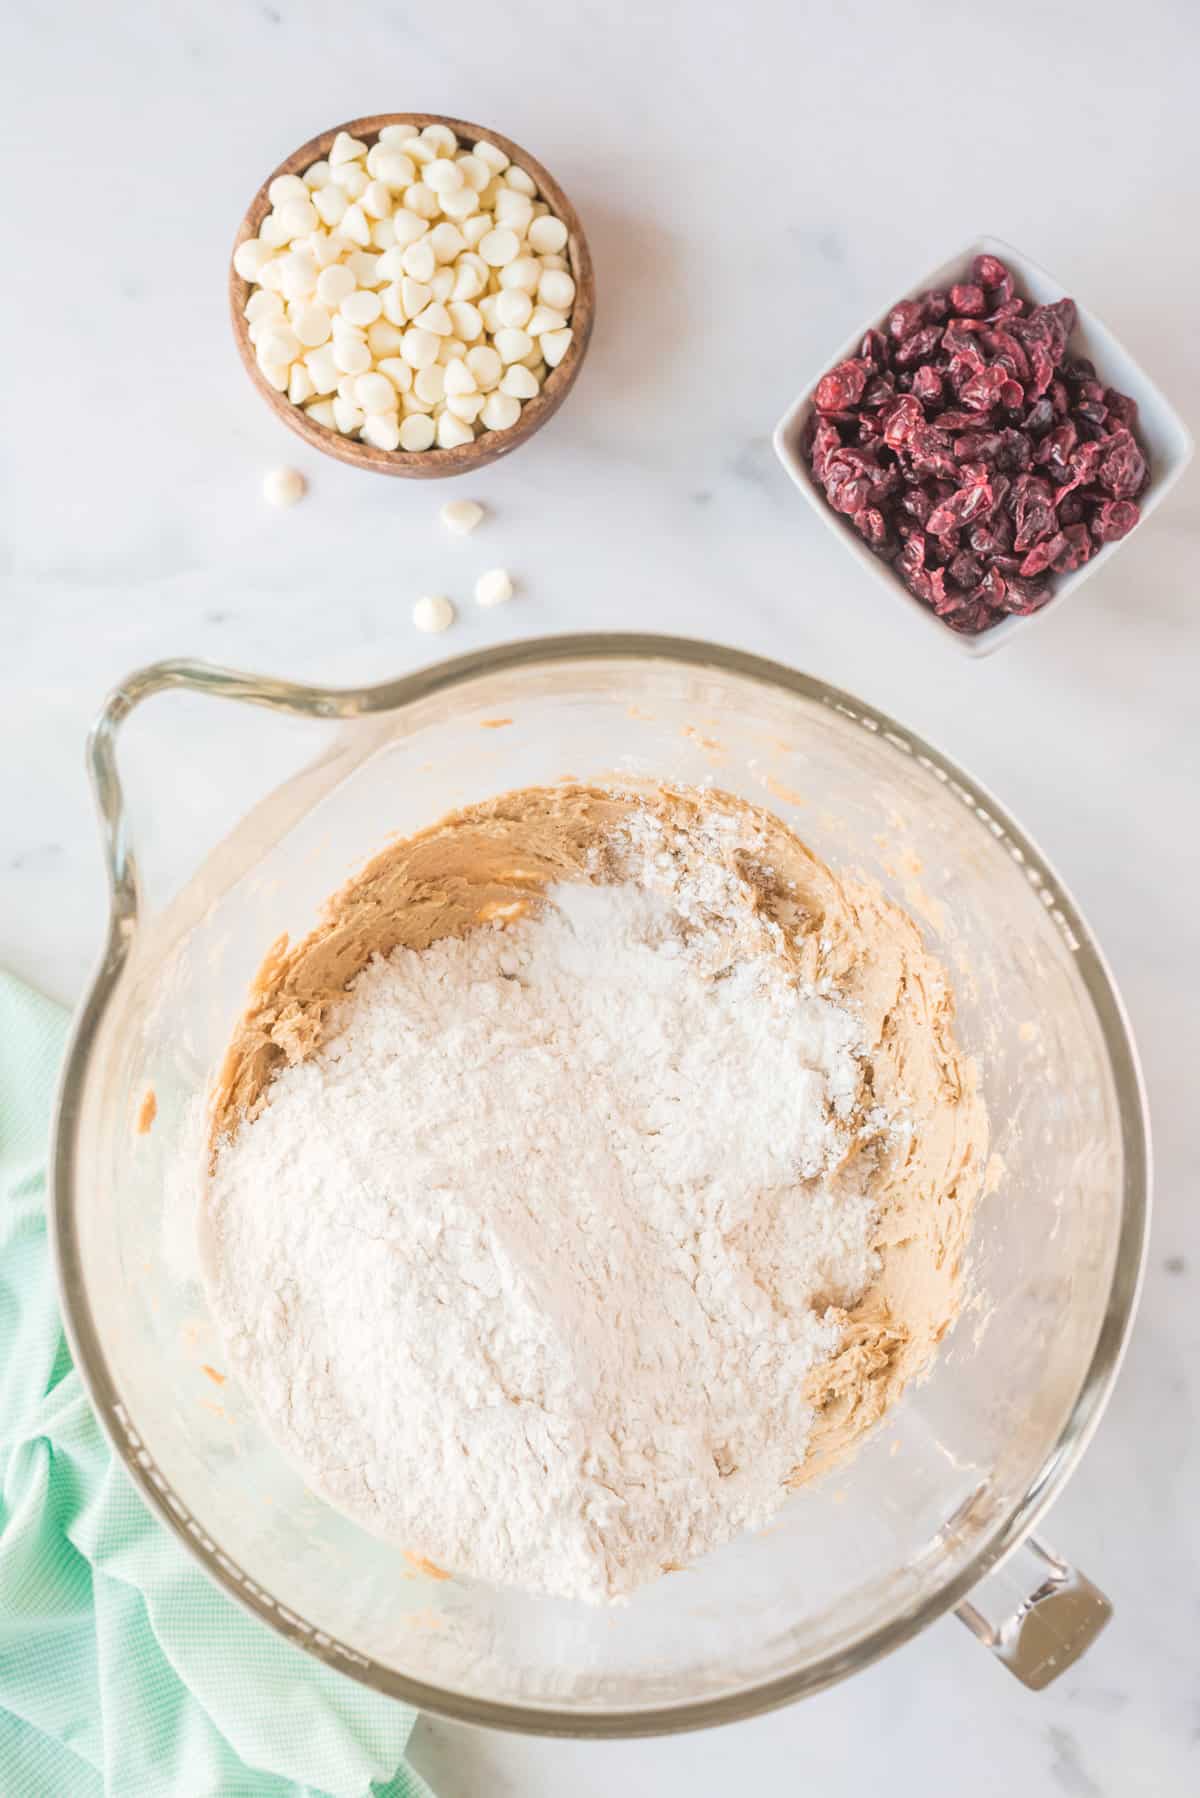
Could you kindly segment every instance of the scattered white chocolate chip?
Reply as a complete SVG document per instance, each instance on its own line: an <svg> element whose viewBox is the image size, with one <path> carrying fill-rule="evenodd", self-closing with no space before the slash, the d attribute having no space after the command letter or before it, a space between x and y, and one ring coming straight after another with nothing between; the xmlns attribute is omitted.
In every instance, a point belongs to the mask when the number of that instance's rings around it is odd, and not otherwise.
<svg viewBox="0 0 1200 1798"><path fill-rule="evenodd" d="M490 607L506 602L513 596L514 588L512 579L505 569L493 569L480 576L475 585L475 599L480 606Z"/></svg>
<svg viewBox="0 0 1200 1798"><path fill-rule="evenodd" d="M476 502L469 500L448 501L442 507L439 514L442 524L454 534L464 536L473 531L483 518L485 509Z"/></svg>
<svg viewBox="0 0 1200 1798"><path fill-rule="evenodd" d="M242 311L261 376L322 427L360 438L378 449L413 453L468 444L481 432L510 430L574 340L570 321L577 294L566 258L567 228L541 197L533 178L487 140L462 145L447 126L385 126L371 145L340 131L326 157L298 174L277 177L268 188L270 207L255 236L234 251L234 270L252 289Z"/></svg>
<svg viewBox="0 0 1200 1798"><path fill-rule="evenodd" d="M273 506L283 508L293 506L304 496L307 484L302 472L290 467L279 467L268 471L263 480L262 489L264 499Z"/></svg>
<svg viewBox="0 0 1200 1798"><path fill-rule="evenodd" d="M439 595L424 595L416 601L412 610L412 620L417 629L426 633L439 633L445 631L454 622L455 610L449 599Z"/></svg>

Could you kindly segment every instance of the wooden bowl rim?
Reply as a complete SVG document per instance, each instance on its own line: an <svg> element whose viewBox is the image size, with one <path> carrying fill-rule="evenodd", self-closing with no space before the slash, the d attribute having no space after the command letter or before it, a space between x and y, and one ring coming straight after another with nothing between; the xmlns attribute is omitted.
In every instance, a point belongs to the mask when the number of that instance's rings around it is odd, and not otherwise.
<svg viewBox="0 0 1200 1798"><path fill-rule="evenodd" d="M248 333L243 309L256 284L242 279L230 261L229 298L234 333L241 360L260 394L284 423L314 449L356 467L403 478L442 478L473 472L511 453L536 433L560 407L577 376L591 338L595 308L595 276L589 248L576 208L548 170L516 141L492 129L446 115L404 112L359 117L322 132L291 153L264 179L242 218L232 251L257 233L270 206L268 188L279 175L300 173L326 156L341 131L371 143L388 124L412 124L415 132L431 124L443 124L471 143L483 140L493 143L531 175L540 195L568 228L567 256L577 288L570 321L574 334L565 358L548 375L536 397L522 404L520 419L506 431L485 432L466 445L422 451L385 451L329 429L310 419L305 411L271 386L259 368Z"/></svg>

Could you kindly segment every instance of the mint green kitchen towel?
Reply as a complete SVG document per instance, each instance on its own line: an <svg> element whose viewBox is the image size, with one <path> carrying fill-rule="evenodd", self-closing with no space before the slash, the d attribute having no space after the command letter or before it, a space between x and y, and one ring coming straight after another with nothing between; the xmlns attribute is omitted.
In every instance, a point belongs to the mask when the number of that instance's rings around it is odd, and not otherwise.
<svg viewBox="0 0 1200 1798"><path fill-rule="evenodd" d="M431 1798L429 1787L402 1759L417 1715L310 1659L221 1594L147 1510L110 1450L71 1362L56 1307L45 1213L44 1165L54 1080L63 1045L66 1020L57 1006L0 973L0 1793L5 1798L349 1798Z"/></svg>

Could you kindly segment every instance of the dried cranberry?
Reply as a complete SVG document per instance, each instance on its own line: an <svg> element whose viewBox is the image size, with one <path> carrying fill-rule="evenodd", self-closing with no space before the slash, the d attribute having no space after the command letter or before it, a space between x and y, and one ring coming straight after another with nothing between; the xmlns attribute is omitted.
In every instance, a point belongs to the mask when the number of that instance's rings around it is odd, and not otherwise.
<svg viewBox="0 0 1200 1798"><path fill-rule="evenodd" d="M896 397L888 407L884 416L884 438L889 447L897 449L907 446L915 430L925 426L924 412L920 400L912 394Z"/></svg>
<svg viewBox="0 0 1200 1798"><path fill-rule="evenodd" d="M923 525L927 520L935 504L934 498L926 488L918 485L907 488L900 503L907 514Z"/></svg>
<svg viewBox="0 0 1200 1798"><path fill-rule="evenodd" d="M873 329L867 332L862 341L859 354L860 359L870 362L877 370L886 367L887 351L886 339L880 331Z"/></svg>
<svg viewBox="0 0 1200 1798"><path fill-rule="evenodd" d="M1005 263L995 256L985 253L976 257L972 263L971 274L972 281L989 289L993 289L1000 285L1008 276L1009 272Z"/></svg>
<svg viewBox="0 0 1200 1798"><path fill-rule="evenodd" d="M910 337L921 326L924 315L924 306L921 301L907 300L898 303L889 315L887 323L888 337L898 342Z"/></svg>
<svg viewBox="0 0 1200 1798"><path fill-rule="evenodd" d="M944 476L951 479L957 476L958 466L953 455L949 436L939 428L927 425L912 432L909 439L908 450L914 472L920 475Z"/></svg>
<svg viewBox="0 0 1200 1798"><path fill-rule="evenodd" d="M941 290L927 292L922 298L921 303L924 309L924 315L930 323L941 323L949 316L950 308L949 294Z"/></svg>
<svg viewBox="0 0 1200 1798"><path fill-rule="evenodd" d="M911 392L926 405L939 404L943 396L943 377L935 367L925 364L916 368L913 374Z"/></svg>
<svg viewBox="0 0 1200 1798"><path fill-rule="evenodd" d="M949 564L949 574L952 581L962 589L974 589L982 579L983 571L982 565L976 556L966 551L960 551Z"/></svg>
<svg viewBox="0 0 1200 1798"><path fill-rule="evenodd" d="M876 375L867 381L860 403L865 410L873 410L885 404L894 395L894 385L890 375Z"/></svg>
<svg viewBox="0 0 1200 1798"><path fill-rule="evenodd" d="M823 378L817 385L814 402L818 411L827 413L854 406L860 400L866 385L870 365L860 359L850 359L840 364Z"/></svg>
<svg viewBox="0 0 1200 1798"><path fill-rule="evenodd" d="M1069 458L1078 441L1078 428L1068 419L1059 424L1042 438L1034 455L1034 462L1039 465L1053 463L1060 467L1066 466Z"/></svg>
<svg viewBox="0 0 1200 1798"><path fill-rule="evenodd" d="M1136 401L1112 388L1106 388L1104 394L1104 402L1110 416L1132 432L1137 426L1138 410Z"/></svg>
<svg viewBox="0 0 1200 1798"><path fill-rule="evenodd" d="M1030 409L1025 421L1025 430L1031 435L1037 436L1042 434L1053 425L1055 416L1052 404L1048 398L1042 397L1036 401Z"/></svg>
<svg viewBox="0 0 1200 1798"><path fill-rule="evenodd" d="M1068 540L1061 532L1057 532L1044 538L1030 549L1021 562L1019 572L1021 576L1029 577L1043 573L1051 564L1068 546Z"/></svg>
<svg viewBox="0 0 1200 1798"><path fill-rule="evenodd" d="M1120 426L1104 444L1104 454L1100 462L1097 478L1100 485L1117 499L1132 499L1142 490L1147 471L1145 460L1130 431Z"/></svg>
<svg viewBox="0 0 1200 1798"><path fill-rule="evenodd" d="M936 352L942 336L942 327L931 325L915 331L901 342L893 353L894 364L899 368L907 368L918 362L927 360Z"/></svg>
<svg viewBox="0 0 1200 1798"><path fill-rule="evenodd" d="M1055 573L1063 574L1072 572L1089 559L1094 548L1086 525L1076 523L1067 525L1060 533L1061 540L1065 546L1053 557L1051 565Z"/></svg>
<svg viewBox="0 0 1200 1798"><path fill-rule="evenodd" d="M1139 521L1140 513L1138 505L1126 500L1104 501L1098 508L1091 522L1091 533L1097 543L1102 544L1118 540L1128 534Z"/></svg>
<svg viewBox="0 0 1200 1798"><path fill-rule="evenodd" d="M949 295L952 311L962 316L981 317L988 308L983 288L973 283L952 285Z"/></svg>

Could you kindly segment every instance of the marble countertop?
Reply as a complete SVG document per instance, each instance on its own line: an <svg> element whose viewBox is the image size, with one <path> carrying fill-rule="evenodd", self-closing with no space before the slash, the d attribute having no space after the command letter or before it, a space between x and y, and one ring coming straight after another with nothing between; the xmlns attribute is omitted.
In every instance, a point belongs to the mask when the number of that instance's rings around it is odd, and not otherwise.
<svg viewBox="0 0 1200 1798"><path fill-rule="evenodd" d="M607 1746L498 1737L424 1720L415 1753L444 1798L780 1790L1063 1794L1063 1798L1172 1798L1200 1784L1197 1516L1200 1511L1200 1214L1192 1201L1197 861L1199 476L1194 468L1152 522L1073 602L987 662L970 665L875 590L789 486L769 447L775 418L848 328L980 230L1005 236L1051 269L1113 327L1196 425L1200 417L1194 91L1200 24L1173 0L974 9L938 0L832 8L663 4L645 8L401 7L365 0L349 11L297 0L107 8L56 0L11 15L4 82L7 129L2 693L7 777L0 815L0 960L67 1002L79 995L100 938L105 898L81 757L84 732L107 687L137 664L181 653L332 684L383 678L464 648L542 632L624 626L712 637L775 656L847 687L933 738L989 785L1043 844L1096 927L1127 999L1143 1055L1157 1132L1158 1208L1141 1317L1109 1414L1046 1532L1111 1593L1116 1620L1084 1661L1040 1697L1022 1690L950 1620L881 1666L803 1706L703 1736ZM494 121L548 162L580 207L596 257L600 300L593 350L569 405L535 442L470 485L494 519L467 547L438 530L439 488L367 477L312 455L286 435L245 381L225 320L224 266L235 224L262 173L295 144L337 119L408 104ZM184 814L203 831L267 774L215 729L200 760L161 748ZM408 620L413 597L432 588L463 598L462 621L446 639L420 638ZM290 514L262 505L261 474L279 461L304 468L311 496ZM475 569L498 562L521 581L512 605L483 614L468 599Z"/></svg>

